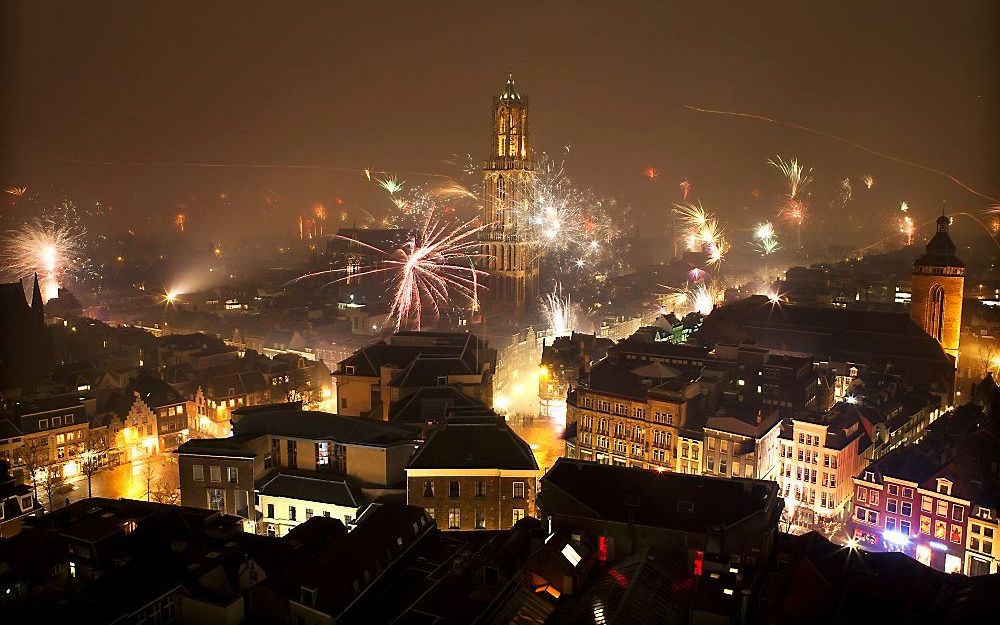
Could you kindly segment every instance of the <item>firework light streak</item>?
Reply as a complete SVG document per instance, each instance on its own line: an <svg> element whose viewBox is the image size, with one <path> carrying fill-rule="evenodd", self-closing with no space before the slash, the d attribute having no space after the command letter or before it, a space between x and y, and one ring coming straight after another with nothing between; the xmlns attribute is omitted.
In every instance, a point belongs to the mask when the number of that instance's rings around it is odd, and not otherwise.
<svg viewBox="0 0 1000 625"><path fill-rule="evenodd" d="M692 185L687 179L678 184L681 188L683 193L682 201L686 202Z"/></svg>
<svg viewBox="0 0 1000 625"><path fill-rule="evenodd" d="M813 134L847 145L881 158L933 173L943 177L969 192L980 197L1000 204L1000 199L992 197L969 186L954 176L942 170L882 152L848 139L823 131L751 113L711 109L689 105L683 105L689 110L701 113L756 120ZM870 181L874 184L874 178Z"/></svg>
<svg viewBox="0 0 1000 625"><path fill-rule="evenodd" d="M182 234L185 230L185 225L187 219L185 213L177 213L174 219L174 224Z"/></svg>
<svg viewBox="0 0 1000 625"><path fill-rule="evenodd" d="M576 307L572 301L572 296L568 293L563 295L561 284L557 284L552 292L546 295L543 305L543 310L555 337L569 335L577 328L577 320Z"/></svg>
<svg viewBox="0 0 1000 625"><path fill-rule="evenodd" d="M18 197L24 196L27 191L27 187L10 187L5 190L5 192L13 196Z"/></svg>
<svg viewBox="0 0 1000 625"><path fill-rule="evenodd" d="M475 309L478 305L479 277L487 272L475 269L473 260L478 254L478 234L483 228L471 220L454 227L440 221L433 213L429 213L405 244L394 250L384 250L355 239L338 235L342 239L381 254L385 258L376 266L362 269L332 281L337 282L369 275L384 275L389 278L392 297L389 314L395 321L396 329L420 329L425 326L424 317L428 314L437 320L446 306L454 303L457 298L465 299ZM295 280L349 271L345 268L305 274Z"/></svg>
<svg viewBox="0 0 1000 625"><path fill-rule="evenodd" d="M875 178L871 175L865 175L863 178L863 182L866 188L866 189L870 190L875 184Z"/></svg>
<svg viewBox="0 0 1000 625"><path fill-rule="evenodd" d="M38 274L40 287L44 302L56 297L66 274L78 263L82 252L82 231L74 231L50 221L46 222L36 221L23 227L7 238L3 247L3 260L8 272L18 279L34 274Z"/></svg>
<svg viewBox="0 0 1000 625"><path fill-rule="evenodd" d="M651 182L655 182L659 176L659 172L656 168L652 167L648 167L644 170L644 174Z"/></svg>

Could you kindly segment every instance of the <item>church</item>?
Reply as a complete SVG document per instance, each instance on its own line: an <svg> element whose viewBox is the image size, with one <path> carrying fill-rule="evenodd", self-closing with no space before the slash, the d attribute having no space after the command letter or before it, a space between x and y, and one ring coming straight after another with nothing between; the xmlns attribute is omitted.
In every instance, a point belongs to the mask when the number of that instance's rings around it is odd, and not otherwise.
<svg viewBox="0 0 1000 625"><path fill-rule="evenodd" d="M956 256L956 247L949 234L950 218L943 214L936 222L936 232L926 247L925 253L914 262L911 280L910 318L929 335L940 343L945 352L957 362L959 351L965 272L965 263Z"/></svg>
<svg viewBox="0 0 1000 625"><path fill-rule="evenodd" d="M513 78L509 76L503 90L493 99L492 123L489 154L483 169L483 229L480 235L479 268L489 274L484 277L484 289L480 291L480 304L487 315L496 315L519 321L534 310L539 293L539 248L530 227L524 221L528 212L535 175L529 139L528 99L517 91Z"/></svg>

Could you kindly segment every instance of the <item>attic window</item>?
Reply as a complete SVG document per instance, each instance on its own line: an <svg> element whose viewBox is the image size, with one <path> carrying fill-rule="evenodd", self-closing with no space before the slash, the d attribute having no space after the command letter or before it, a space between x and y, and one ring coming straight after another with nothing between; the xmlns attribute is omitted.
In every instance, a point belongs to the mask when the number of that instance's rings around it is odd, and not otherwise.
<svg viewBox="0 0 1000 625"><path fill-rule="evenodd" d="M694 502L681 500L677 502L677 512L693 513L695 506Z"/></svg>
<svg viewBox="0 0 1000 625"><path fill-rule="evenodd" d="M355 373L355 366L353 365L346 365L345 368L345 373L349 375L354 375Z"/></svg>
<svg viewBox="0 0 1000 625"><path fill-rule="evenodd" d="M447 376L437 376L437 386L446 386L447 384Z"/></svg>
<svg viewBox="0 0 1000 625"><path fill-rule="evenodd" d="M951 481L943 478L938 478L937 483L937 492L943 494L947 495L951 495L953 485Z"/></svg>

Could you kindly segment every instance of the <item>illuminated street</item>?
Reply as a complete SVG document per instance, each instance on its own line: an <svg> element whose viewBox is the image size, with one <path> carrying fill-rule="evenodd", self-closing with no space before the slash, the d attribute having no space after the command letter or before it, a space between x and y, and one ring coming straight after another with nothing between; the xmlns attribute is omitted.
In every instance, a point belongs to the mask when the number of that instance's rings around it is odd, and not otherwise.
<svg viewBox="0 0 1000 625"><path fill-rule="evenodd" d="M146 499L147 491L147 478L150 478L151 500L169 501L166 494L177 486L176 461L170 454L163 454L147 462L138 460L99 472L94 475L92 481L93 497L114 498ZM77 476L69 481L73 488L71 492L62 499L68 497L71 503L86 498L88 489L86 476ZM63 503L57 499L56 508L62 507ZM40 497L44 499L44 493L40 492Z"/></svg>

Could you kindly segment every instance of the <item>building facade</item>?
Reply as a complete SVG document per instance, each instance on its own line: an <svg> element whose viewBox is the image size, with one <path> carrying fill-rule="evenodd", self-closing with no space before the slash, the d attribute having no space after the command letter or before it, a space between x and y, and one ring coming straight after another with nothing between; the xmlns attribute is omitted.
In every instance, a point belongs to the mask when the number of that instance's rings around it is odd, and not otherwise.
<svg viewBox="0 0 1000 625"><path fill-rule="evenodd" d="M538 466L530 447L512 431L500 417L484 409L473 409L474 414L464 416L452 415L421 447L407 466L407 503L425 507L442 530L487 530L508 529L527 516L535 516L535 499L537 492Z"/></svg>

